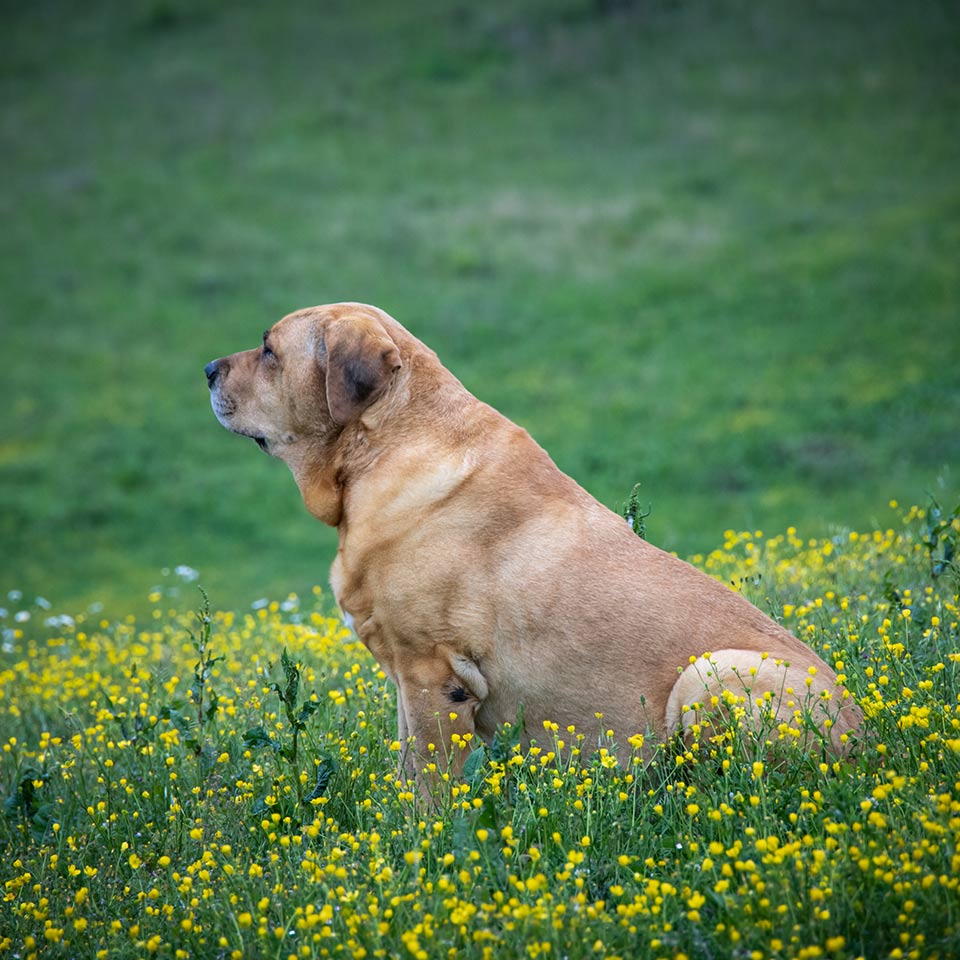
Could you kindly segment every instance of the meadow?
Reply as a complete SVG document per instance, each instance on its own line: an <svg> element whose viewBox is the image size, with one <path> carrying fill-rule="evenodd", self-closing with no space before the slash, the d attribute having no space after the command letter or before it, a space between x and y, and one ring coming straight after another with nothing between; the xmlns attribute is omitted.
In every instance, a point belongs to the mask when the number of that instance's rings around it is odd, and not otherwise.
<svg viewBox="0 0 960 960"><path fill-rule="evenodd" d="M0 38L0 333L4 414L0 452L0 958L506 958L944 958L960 953L960 578L957 567L960 442L960 17L955 3L623 0L488 0L482 4L213 0L42 0L2 6ZM612 508L640 481L649 538L741 591L833 663L866 713L866 738L847 762L798 750L789 730L730 728L694 744L656 743L646 731L613 730L597 745L573 729L502 730L491 744L435 745L441 775L447 749L471 751L463 780L444 779L432 805L398 777L394 689L340 619L324 585L336 536L309 518L285 469L215 423L202 370L207 360L256 344L264 327L295 307L351 298L380 304L432 347L472 391L530 430L561 466Z"/></svg>
<svg viewBox="0 0 960 960"><path fill-rule="evenodd" d="M327 575L335 537L308 518L286 470L215 424L202 371L207 360L256 344L264 328L293 308L350 298L380 304L429 344L472 391L526 427L564 469L610 507L642 480L651 540L684 556L707 550L727 527L784 529L792 523L820 537L838 527L872 528L881 503L956 499L960 412L960 51L955 3L619 0L518 0L263 4L244 0L99 0L82 5L40 0L3 6L0 36L0 270L4 421L0 436L0 588L45 598L69 613L102 602L111 617L149 613L148 592L179 564L195 568L222 609L244 609L263 596L305 595Z"/></svg>
<svg viewBox="0 0 960 960"><path fill-rule="evenodd" d="M334 614L320 588L239 614L199 603L193 613L161 591L151 594L152 613L143 619L63 618L14 597L0 655L0 784L6 803L0 822L0 957L351 958L543 957L652 958L952 958L960 940L960 511L890 505L884 527L819 539L798 532L727 531L722 544L693 560L793 629L834 666L866 713L865 738L847 761L798 749L787 725L752 734L734 723L692 744L652 742L647 731L609 730L601 743L587 743L575 729L500 730L491 744L434 745L441 787L430 805L398 777L394 693L377 665ZM443 776L446 749L471 751L462 781Z"/></svg>

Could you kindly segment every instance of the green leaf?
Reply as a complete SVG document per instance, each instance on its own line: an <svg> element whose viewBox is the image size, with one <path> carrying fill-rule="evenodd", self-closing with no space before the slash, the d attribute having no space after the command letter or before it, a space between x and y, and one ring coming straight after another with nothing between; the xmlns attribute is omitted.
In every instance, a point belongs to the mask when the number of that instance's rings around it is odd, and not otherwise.
<svg viewBox="0 0 960 960"><path fill-rule="evenodd" d="M622 514L632 530L642 539L646 539L646 521L652 511L652 507L648 504L646 510L641 507L639 497L640 483L638 482L633 487L627 502L623 507Z"/></svg>
<svg viewBox="0 0 960 960"><path fill-rule="evenodd" d="M284 648L281 655L281 665L285 675L286 683L286 688L281 696L285 703L291 708L296 704L299 688L300 673L299 664L290 657L286 648Z"/></svg>
<svg viewBox="0 0 960 960"><path fill-rule="evenodd" d="M316 712L320 708L321 704L319 701L308 700L302 705L297 717L298 722L302 724L306 720Z"/></svg>
<svg viewBox="0 0 960 960"><path fill-rule="evenodd" d="M216 693L210 690L209 698L210 702L204 714L206 720L209 721L213 719L218 709L218 697Z"/></svg>
<svg viewBox="0 0 960 960"><path fill-rule="evenodd" d="M454 817L453 822L452 850L458 861L463 859L472 850L476 849L475 828L475 816L472 812L466 815Z"/></svg>
<svg viewBox="0 0 960 960"><path fill-rule="evenodd" d="M305 798L305 802L310 802L314 800L319 799L324 795L331 779L339 767L337 763L333 758L327 757L321 757L316 766L317 775L314 787L310 794Z"/></svg>
<svg viewBox="0 0 960 960"><path fill-rule="evenodd" d="M32 817L36 812L39 804L36 798L37 789L34 784L38 782L45 784L49 778L36 768L31 766L24 769L16 789L6 800L5 805L6 814L11 817L22 815L28 818Z"/></svg>
<svg viewBox="0 0 960 960"><path fill-rule="evenodd" d="M277 750L277 743L262 726L247 729L243 736L243 741L245 749L255 750L267 747Z"/></svg>
<svg viewBox="0 0 960 960"><path fill-rule="evenodd" d="M167 720L173 724L181 733L186 733L191 729L194 724L193 719L181 713L181 708L189 702L182 700L176 700L172 704L163 706L158 713L159 720Z"/></svg>
<svg viewBox="0 0 960 960"><path fill-rule="evenodd" d="M476 790L483 781L483 767L486 757L486 749L481 743L477 748L472 751L464 763L463 770L463 776L466 781L470 783L472 789Z"/></svg>
<svg viewBox="0 0 960 960"><path fill-rule="evenodd" d="M476 828L482 827L495 832L499 833L501 816L500 818L497 802L491 794L484 797L481 809L476 821Z"/></svg>

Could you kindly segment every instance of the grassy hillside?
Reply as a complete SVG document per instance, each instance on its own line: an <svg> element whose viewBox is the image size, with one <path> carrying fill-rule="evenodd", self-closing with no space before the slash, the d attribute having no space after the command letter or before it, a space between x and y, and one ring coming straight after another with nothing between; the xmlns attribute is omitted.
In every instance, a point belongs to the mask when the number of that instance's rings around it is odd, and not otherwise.
<svg viewBox="0 0 960 960"><path fill-rule="evenodd" d="M153 0L75 5L47 0L4 8L0 45L0 190L4 428L0 433L0 585L50 597L69 610L98 599L117 610L142 609L163 568L191 565L224 609L324 582L335 539L307 517L285 468L216 426L201 370L206 360L254 344L263 328L293 307L350 298L379 303L429 343L474 392L526 426L566 470L611 506L639 479L653 505L650 539L685 554L706 548L723 529L796 526L818 536L840 523L863 527L890 497L919 502L929 487L952 501L960 462L960 126L960 22L955 4L669 2L283 3Z"/></svg>
<svg viewBox="0 0 960 960"><path fill-rule="evenodd" d="M245 613L207 611L199 622L154 594L152 615L113 624L90 617L45 625L41 613L25 603L0 652L0 957L314 958L665 958L954 958L960 933L960 604L957 559L960 519L913 509L890 514L884 527L827 540L734 533L700 560L705 570L736 585L815 648L843 677L865 712L864 738L845 762L797 747L804 716L756 734L731 723L687 746L652 742L645 731L610 730L599 752L574 729L546 723L527 750L509 728L467 761L467 778L443 786L434 807L416 803L413 786L398 780L394 689L360 643L312 596ZM438 737L436 765L445 764Z"/></svg>

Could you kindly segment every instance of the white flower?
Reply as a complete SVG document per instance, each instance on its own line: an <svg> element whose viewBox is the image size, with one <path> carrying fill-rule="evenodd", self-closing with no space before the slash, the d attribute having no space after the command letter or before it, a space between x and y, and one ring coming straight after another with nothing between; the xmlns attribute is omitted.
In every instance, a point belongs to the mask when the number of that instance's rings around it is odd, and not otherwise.
<svg viewBox="0 0 960 960"><path fill-rule="evenodd" d="M176 575L180 577L187 582L193 582L199 578L199 572L196 570L186 565L181 564L176 567L174 571Z"/></svg>
<svg viewBox="0 0 960 960"><path fill-rule="evenodd" d="M49 627L72 627L74 624L74 619L66 614L51 616L45 620L45 625Z"/></svg>

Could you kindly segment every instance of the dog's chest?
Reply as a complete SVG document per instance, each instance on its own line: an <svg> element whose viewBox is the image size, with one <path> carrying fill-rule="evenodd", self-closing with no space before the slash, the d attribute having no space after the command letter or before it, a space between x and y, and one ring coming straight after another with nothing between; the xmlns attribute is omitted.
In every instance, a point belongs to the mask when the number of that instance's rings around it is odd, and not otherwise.
<svg viewBox="0 0 960 960"><path fill-rule="evenodd" d="M339 554L331 569L330 580L334 595L342 612L344 622L358 637L392 680L396 681L398 674L398 664L402 657L402 645L394 635L394 631L383 626L391 623L389 615L385 617L380 609L375 592L370 585L368 576L351 576L349 565L343 562L343 557Z"/></svg>
<svg viewBox="0 0 960 960"><path fill-rule="evenodd" d="M352 556L339 553L331 569L330 582L346 623L391 676L396 676L394 665L411 657L432 656L438 644L451 644L471 647L476 624L486 618L470 614L475 605L465 591L454 586L449 577L430 577L424 567L411 561L400 562L384 549L376 558L368 557L362 565L351 563Z"/></svg>

